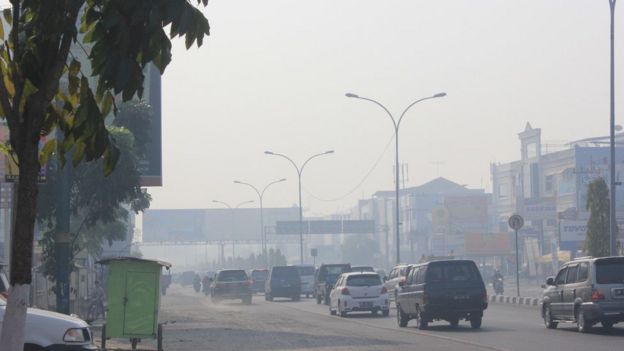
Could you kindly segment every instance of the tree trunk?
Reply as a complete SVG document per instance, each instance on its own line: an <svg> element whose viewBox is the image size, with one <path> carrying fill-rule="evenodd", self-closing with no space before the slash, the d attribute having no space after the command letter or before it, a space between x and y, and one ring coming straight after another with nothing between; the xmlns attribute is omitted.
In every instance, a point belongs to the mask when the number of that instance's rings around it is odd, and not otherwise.
<svg viewBox="0 0 624 351"><path fill-rule="evenodd" d="M32 278L31 266L32 262L34 228L36 215L37 185L37 180L40 168L38 157L38 135L34 137L25 137L23 147L18 157L20 170L19 179L14 230L11 242L11 265L9 297L3 321L11 321L11 323L3 323L2 333L0 337L0 350L7 351L23 351L24 335L27 307L29 303L29 295Z"/></svg>

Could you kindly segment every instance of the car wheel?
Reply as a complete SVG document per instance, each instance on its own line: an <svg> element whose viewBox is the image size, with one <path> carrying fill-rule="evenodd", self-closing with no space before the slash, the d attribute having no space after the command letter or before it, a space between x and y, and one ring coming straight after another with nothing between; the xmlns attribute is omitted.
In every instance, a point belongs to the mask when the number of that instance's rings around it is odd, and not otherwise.
<svg viewBox="0 0 624 351"><path fill-rule="evenodd" d="M583 310L579 308L576 319L577 329L579 332L584 333L588 332L591 327L591 325L587 319L585 318Z"/></svg>
<svg viewBox="0 0 624 351"><path fill-rule="evenodd" d="M403 328L407 326L409 319L408 315L403 312L399 304L397 304L397 322L399 327Z"/></svg>
<svg viewBox="0 0 624 351"><path fill-rule="evenodd" d="M470 322L472 328L474 329L478 329L481 327L482 323L482 317L480 316L476 317L475 315L475 317L471 317Z"/></svg>
<svg viewBox="0 0 624 351"><path fill-rule="evenodd" d="M343 311L341 306L341 301L338 301L338 312L341 317L345 317L347 316L347 312Z"/></svg>
<svg viewBox="0 0 624 351"><path fill-rule="evenodd" d="M42 347L37 345L31 344L24 344L24 346L23 351L44 351L46 350Z"/></svg>
<svg viewBox="0 0 624 351"><path fill-rule="evenodd" d="M382 312L382 316L384 317L388 317L389 315L389 310L383 310Z"/></svg>
<svg viewBox="0 0 624 351"><path fill-rule="evenodd" d="M549 329L554 329L558 326L558 322L554 322L552 316L550 306L546 305L544 307L543 315L545 327Z"/></svg>
<svg viewBox="0 0 624 351"><path fill-rule="evenodd" d="M329 305L330 303L329 295L327 293L324 297L324 303L325 305Z"/></svg>
<svg viewBox="0 0 624 351"><path fill-rule="evenodd" d="M335 315L337 314L335 309L334 311L331 307L331 304L329 307L329 311L330 315L334 316Z"/></svg>
<svg viewBox="0 0 624 351"><path fill-rule="evenodd" d="M457 327L459 323L459 318L453 318L449 320L450 325L453 327Z"/></svg>
<svg viewBox="0 0 624 351"><path fill-rule="evenodd" d="M423 315L419 308L417 307L416 317L417 323L417 328L421 330L423 330L427 329L428 325L428 321L423 318Z"/></svg>

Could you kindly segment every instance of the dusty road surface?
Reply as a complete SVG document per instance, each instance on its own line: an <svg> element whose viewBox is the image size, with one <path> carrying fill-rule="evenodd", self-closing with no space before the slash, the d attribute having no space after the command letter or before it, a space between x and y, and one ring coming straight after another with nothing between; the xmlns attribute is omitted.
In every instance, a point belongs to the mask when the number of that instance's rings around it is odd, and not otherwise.
<svg viewBox="0 0 624 351"><path fill-rule="evenodd" d="M588 334L581 334L574 331L573 325L561 325L557 330L548 330L542 325L538 307L501 305L491 304L485 314L483 325L480 330L472 330L467 322L462 322L455 328L444 322L433 322L428 330L422 331L409 324L407 328L397 328L395 310L391 311L390 317L372 316L368 314L354 314L344 318L329 315L327 306L317 304L311 299L304 299L299 302L278 299L274 302L265 302L263 295L255 295L251 306L244 305L239 301L225 301L219 304L212 304L209 298L194 292L192 288L173 285L162 299L161 320L167 323L164 328L164 351L237 350L395 350L499 350L538 351L552 349L553 345L558 345L557 349L574 350L619 350L624 339L624 326L620 325L610 331L605 331L598 327ZM131 349L128 340L109 340L106 347L110 350ZM156 349L156 341L146 340L138 345L138 349ZM96 329L96 344L100 342Z"/></svg>

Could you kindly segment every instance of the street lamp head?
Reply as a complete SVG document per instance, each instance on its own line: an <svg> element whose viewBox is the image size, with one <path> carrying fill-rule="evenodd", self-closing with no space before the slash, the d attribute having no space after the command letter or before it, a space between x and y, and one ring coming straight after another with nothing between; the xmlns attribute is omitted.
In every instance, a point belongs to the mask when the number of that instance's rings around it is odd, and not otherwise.
<svg viewBox="0 0 624 351"><path fill-rule="evenodd" d="M328 151L327 151L323 154L330 154L334 153L334 150L330 150Z"/></svg>
<svg viewBox="0 0 624 351"><path fill-rule="evenodd" d="M241 184L241 182L237 180L232 181L237 184Z"/></svg>
<svg viewBox="0 0 624 351"><path fill-rule="evenodd" d="M270 151L264 151L265 154L269 155L273 155L274 153Z"/></svg>
<svg viewBox="0 0 624 351"><path fill-rule="evenodd" d="M278 182L282 182L288 180L285 178L281 178L283 179L278 180Z"/></svg>
<svg viewBox="0 0 624 351"><path fill-rule="evenodd" d="M432 96L435 98L444 97L447 95L445 92L444 92L440 92L442 93L438 93Z"/></svg>
<svg viewBox="0 0 624 351"><path fill-rule="evenodd" d="M350 93L346 93L345 96L351 98L358 98L360 97L356 94Z"/></svg>

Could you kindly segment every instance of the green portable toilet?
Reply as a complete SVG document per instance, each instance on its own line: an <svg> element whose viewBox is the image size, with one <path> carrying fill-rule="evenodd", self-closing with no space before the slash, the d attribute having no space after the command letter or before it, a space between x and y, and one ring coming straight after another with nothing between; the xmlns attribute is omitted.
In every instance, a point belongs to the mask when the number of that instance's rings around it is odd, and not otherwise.
<svg viewBox="0 0 624 351"><path fill-rule="evenodd" d="M132 349L136 349L136 344L142 339L157 339L158 351L162 351L162 328L158 321L160 302L160 283L162 266L168 269L172 264L162 261L145 259L133 257L117 257L100 260L98 263L108 266L107 301L106 323L103 327L102 336L102 349L105 349L107 339L114 338L122 338L129 339L132 344Z"/></svg>

